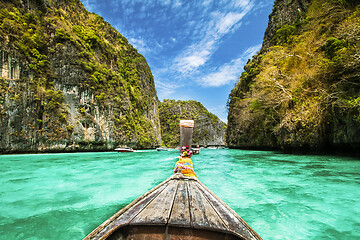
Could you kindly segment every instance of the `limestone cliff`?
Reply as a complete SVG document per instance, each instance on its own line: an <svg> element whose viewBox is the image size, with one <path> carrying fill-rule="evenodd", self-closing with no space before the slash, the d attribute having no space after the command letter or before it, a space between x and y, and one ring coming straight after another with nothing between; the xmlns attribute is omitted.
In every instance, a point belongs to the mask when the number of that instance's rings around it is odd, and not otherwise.
<svg viewBox="0 0 360 240"><path fill-rule="evenodd" d="M229 147L252 148L274 148L278 149L322 151L337 150L343 152L359 152L360 146L360 51L360 12L359 1L353 0L277 0L269 19L269 25L266 31L261 52L253 57L246 65L239 81L229 96L229 107L227 139Z"/></svg>
<svg viewBox="0 0 360 240"><path fill-rule="evenodd" d="M40 0L36 1L24 0L0 1L0 152L7 152L97 150L109 150L118 145L127 145L139 148L155 147L161 143L160 126L158 111L158 102L152 74L146 60L129 44L125 38L99 16L86 10L79 0Z"/></svg>
<svg viewBox="0 0 360 240"><path fill-rule="evenodd" d="M177 147L180 143L180 132L179 123L181 119L190 119L195 121L193 136L193 145L208 146L225 146L225 138L226 124L221 121L217 116L207 111L205 107L200 103L196 101L185 101L165 100L160 103L160 117L162 136L163 145L170 147Z"/></svg>
<svg viewBox="0 0 360 240"><path fill-rule="evenodd" d="M277 30L286 25L291 25L297 22L301 21L302 17L305 16L311 0L286 0L288 1L280 0L276 0L271 14L270 13L268 26L265 32L264 39L262 47L263 49L267 49L272 46L276 44L274 37L275 37Z"/></svg>

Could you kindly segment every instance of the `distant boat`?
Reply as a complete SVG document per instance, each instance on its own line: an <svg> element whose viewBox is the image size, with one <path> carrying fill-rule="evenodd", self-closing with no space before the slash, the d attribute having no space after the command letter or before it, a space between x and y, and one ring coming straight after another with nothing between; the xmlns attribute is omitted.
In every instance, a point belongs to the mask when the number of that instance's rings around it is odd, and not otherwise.
<svg viewBox="0 0 360 240"><path fill-rule="evenodd" d="M132 148L128 147L121 147L114 149L115 151L120 152L133 152L134 150Z"/></svg>
<svg viewBox="0 0 360 240"><path fill-rule="evenodd" d="M211 146L206 149L217 149L217 147L213 146Z"/></svg>
<svg viewBox="0 0 360 240"><path fill-rule="evenodd" d="M192 150L194 155L196 155L200 154L200 148L193 148Z"/></svg>
<svg viewBox="0 0 360 240"><path fill-rule="evenodd" d="M169 150L165 147L159 147L155 149L158 151L167 151Z"/></svg>

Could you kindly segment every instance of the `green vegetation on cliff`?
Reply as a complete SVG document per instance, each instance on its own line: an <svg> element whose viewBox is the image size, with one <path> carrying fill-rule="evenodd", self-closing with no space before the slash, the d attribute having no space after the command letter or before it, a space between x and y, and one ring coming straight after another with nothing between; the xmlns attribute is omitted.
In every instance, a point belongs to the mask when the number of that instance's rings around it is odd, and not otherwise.
<svg viewBox="0 0 360 240"><path fill-rule="evenodd" d="M265 48L250 61L246 65L239 81L229 96L229 107L227 141L230 147L265 147L302 149L307 148L318 150L332 148L348 149L358 151L360 144L360 43L360 7L358 1L334 0L329 1L321 0L311 0L306 12L302 12L292 24L284 25L277 29L271 41L270 47ZM284 6L287 2L278 0L274 6L274 10ZM270 20L281 17L281 12L273 12L270 16Z"/></svg>
<svg viewBox="0 0 360 240"><path fill-rule="evenodd" d="M193 145L225 145L225 138L226 124L220 121L218 117L211 113L199 102L193 100L185 101L178 101L165 99L160 105L159 110L163 145L170 147L177 147L180 143L180 130L179 126L180 120L194 120L195 124L193 136Z"/></svg>
<svg viewBox="0 0 360 240"><path fill-rule="evenodd" d="M90 141L98 144L128 144L141 148L154 146L160 143L159 120L155 113L158 104L153 77L145 59L129 44L125 38L99 16L86 10L79 0L67 1L22 1L0 2L0 48L1 58L0 99L1 129L3 135L18 135L19 139L14 140L5 136L1 138L0 150L10 148L11 142L27 142L26 147L35 149L51 141L64 143L68 145L78 142L85 143ZM22 116L27 113L14 113L13 108L20 107L25 112L26 106L31 106L30 116L13 129L7 129L10 122L14 121L13 114ZM71 104L68 100L69 90L85 95L88 101ZM98 129L95 137L86 138L86 134L80 133L91 127ZM98 118L104 115L107 119L107 128L103 130ZM9 58L12 66L4 65ZM101 132L111 132L106 136ZM9 74L4 73L7 67ZM75 105L77 110L71 109Z"/></svg>

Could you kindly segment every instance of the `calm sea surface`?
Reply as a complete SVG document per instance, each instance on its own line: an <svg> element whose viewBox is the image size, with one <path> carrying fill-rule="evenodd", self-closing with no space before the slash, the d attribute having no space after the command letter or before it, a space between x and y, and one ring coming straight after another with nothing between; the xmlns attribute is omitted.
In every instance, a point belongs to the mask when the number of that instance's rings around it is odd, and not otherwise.
<svg viewBox="0 0 360 240"><path fill-rule="evenodd" d="M264 239L292 240L301 239L327 240L332 239L360 239L360 160L352 158L332 156L306 156L288 155L265 151L221 150L206 150L193 157L194 167L199 179L233 209ZM176 151L161 152L151 151L140 151L132 153L84 153L28 155L0 155L0 239L81 239L120 209L170 176L178 155Z"/></svg>

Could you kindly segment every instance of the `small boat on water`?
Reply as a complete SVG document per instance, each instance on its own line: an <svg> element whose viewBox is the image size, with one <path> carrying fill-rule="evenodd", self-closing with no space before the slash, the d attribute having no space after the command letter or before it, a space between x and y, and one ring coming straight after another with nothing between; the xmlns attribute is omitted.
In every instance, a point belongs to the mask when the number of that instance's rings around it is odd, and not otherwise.
<svg viewBox="0 0 360 240"><path fill-rule="evenodd" d="M209 146L211 147L207 147L207 149L218 149L218 148L214 146Z"/></svg>
<svg viewBox="0 0 360 240"><path fill-rule="evenodd" d="M168 148L166 147L159 147L155 149L158 151L168 151Z"/></svg>
<svg viewBox="0 0 360 240"><path fill-rule="evenodd" d="M121 152L133 152L134 150L132 148L128 147L121 147L114 149L114 151Z"/></svg>
<svg viewBox="0 0 360 240"><path fill-rule="evenodd" d="M180 143L182 147L179 159L175 164L174 173L167 179L123 208L99 226L83 239L86 240L158 240L262 240L260 236L239 216L234 211L197 179L191 159L192 152L187 146L191 146L192 130L195 122L187 120L183 126L180 121L181 135L181 139Z"/></svg>
<svg viewBox="0 0 360 240"><path fill-rule="evenodd" d="M200 154L200 148L192 148L193 154L196 155Z"/></svg>

